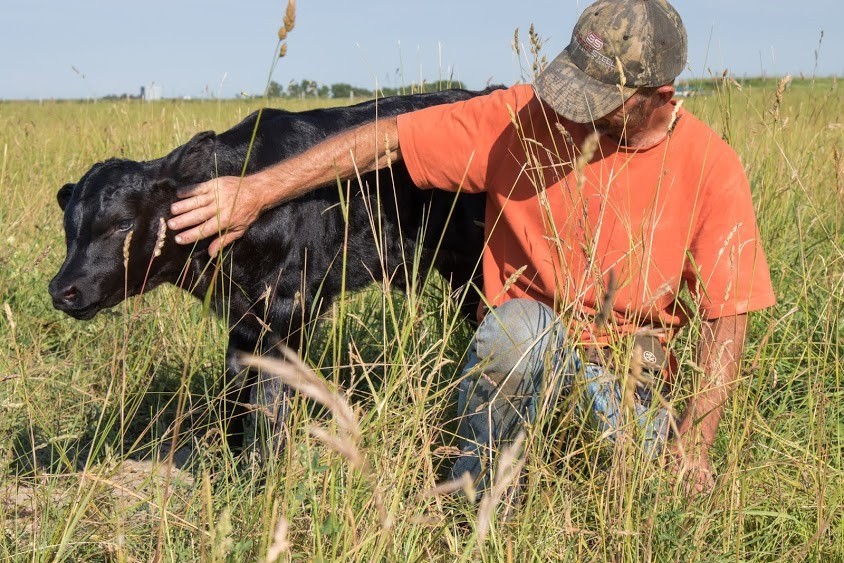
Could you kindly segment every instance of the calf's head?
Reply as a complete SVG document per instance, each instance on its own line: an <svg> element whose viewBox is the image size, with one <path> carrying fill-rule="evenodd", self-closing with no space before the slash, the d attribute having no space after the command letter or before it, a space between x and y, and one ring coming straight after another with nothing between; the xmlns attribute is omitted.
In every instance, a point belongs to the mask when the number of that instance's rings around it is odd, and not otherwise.
<svg viewBox="0 0 844 563"><path fill-rule="evenodd" d="M95 165L75 184L66 184L57 192L57 200L63 212L67 251L64 263L49 285L54 307L77 319L91 319L101 310L118 304L125 298L151 289L165 282L175 282L188 261L190 250L173 243L173 233L167 231L164 221L170 217L169 206L176 198L176 187L209 179L213 170L214 133L199 133L186 144L161 159L145 162L112 159Z"/></svg>

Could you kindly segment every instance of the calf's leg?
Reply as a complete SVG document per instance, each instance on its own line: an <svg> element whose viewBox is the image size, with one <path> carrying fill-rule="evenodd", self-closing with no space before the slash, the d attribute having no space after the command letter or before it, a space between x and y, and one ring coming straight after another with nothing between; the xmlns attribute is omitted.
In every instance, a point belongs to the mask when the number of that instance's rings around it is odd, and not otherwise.
<svg viewBox="0 0 844 563"><path fill-rule="evenodd" d="M222 404L221 414L229 447L236 452L244 451L257 454L263 462L281 453L288 438L287 421L289 415L291 394L290 389L279 380L276 376L247 367L240 361L241 351L230 346L227 351L226 360L227 364L225 388ZM269 354L278 357L274 352Z"/></svg>

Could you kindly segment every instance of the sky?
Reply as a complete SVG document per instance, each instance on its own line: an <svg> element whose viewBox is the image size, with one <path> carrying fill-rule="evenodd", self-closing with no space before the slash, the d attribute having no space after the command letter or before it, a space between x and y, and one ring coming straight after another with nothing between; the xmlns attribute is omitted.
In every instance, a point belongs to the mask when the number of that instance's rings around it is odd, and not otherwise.
<svg viewBox="0 0 844 563"><path fill-rule="evenodd" d="M307 78L325 84L344 82L371 89L376 85L392 87L449 76L477 89L489 83L510 84L527 78L529 65L524 55L517 57L512 49L515 28L525 45L531 22L545 41L544 52L549 60L567 45L577 16L590 1L578 0L390 0L298 0L295 30L289 35L287 57L276 60L277 31L288 0L0 0L0 99L90 98L111 94L138 93L142 85L156 84L165 97L232 97L242 93L262 93L272 69L272 79L282 84ZM689 68L683 76L706 77L728 69L734 76L783 75L844 75L844 0L674 0L674 4L685 21L689 36ZM815 55L822 30L825 34L816 60Z"/></svg>

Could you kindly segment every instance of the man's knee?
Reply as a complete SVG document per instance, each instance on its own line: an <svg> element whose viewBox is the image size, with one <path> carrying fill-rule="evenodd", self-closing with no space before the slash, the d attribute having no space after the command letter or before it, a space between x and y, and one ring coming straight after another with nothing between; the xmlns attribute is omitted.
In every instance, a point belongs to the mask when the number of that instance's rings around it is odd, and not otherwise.
<svg viewBox="0 0 844 563"><path fill-rule="evenodd" d="M556 347L558 339L555 328L556 316L551 308L540 302L527 299L512 299L489 311L477 330L475 337L475 350L482 369L486 372L506 375L519 365L519 371L532 372L539 368L550 342Z"/></svg>

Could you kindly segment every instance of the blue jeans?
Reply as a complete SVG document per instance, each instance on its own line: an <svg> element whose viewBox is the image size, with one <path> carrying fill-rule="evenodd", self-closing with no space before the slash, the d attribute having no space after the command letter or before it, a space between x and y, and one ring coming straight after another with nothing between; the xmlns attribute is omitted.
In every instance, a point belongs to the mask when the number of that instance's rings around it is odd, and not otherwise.
<svg viewBox="0 0 844 563"><path fill-rule="evenodd" d="M583 362L573 347L566 345L565 328L551 308L542 303L526 299L513 299L490 311L479 326L470 347L467 363L458 387L458 435L461 454L452 467L450 476L456 479L468 471L480 490L487 490L496 452L514 439L526 423L533 424L544 401L551 406L562 393L568 394L577 388L581 394L576 403L585 425L613 441L622 424L622 388L618 378L600 365ZM670 413L664 408L651 409L651 389L640 388L633 396L634 417L643 434L642 446L649 456L658 456L669 435Z"/></svg>

